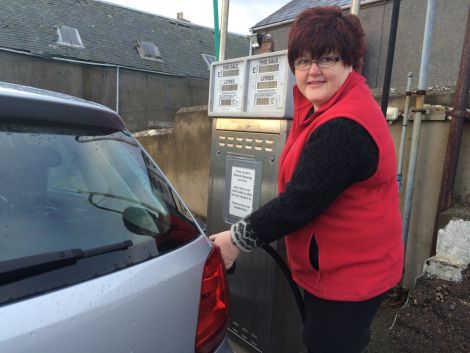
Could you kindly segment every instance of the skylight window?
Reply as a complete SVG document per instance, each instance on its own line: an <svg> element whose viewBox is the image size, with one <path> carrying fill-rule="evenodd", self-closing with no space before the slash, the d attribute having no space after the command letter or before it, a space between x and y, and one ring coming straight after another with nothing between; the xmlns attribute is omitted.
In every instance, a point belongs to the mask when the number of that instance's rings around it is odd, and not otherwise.
<svg viewBox="0 0 470 353"><path fill-rule="evenodd" d="M139 41L138 44L137 49L141 58L150 60L161 61L161 55L160 51L156 45L152 42L148 41Z"/></svg>
<svg viewBox="0 0 470 353"><path fill-rule="evenodd" d="M202 54L202 56L208 67L208 69L210 69L211 63L215 61L216 61L216 57L212 55L204 54Z"/></svg>
<svg viewBox="0 0 470 353"><path fill-rule="evenodd" d="M65 26L60 26L62 27L57 28L58 38L58 44L82 48L84 47L81 38L77 29Z"/></svg>

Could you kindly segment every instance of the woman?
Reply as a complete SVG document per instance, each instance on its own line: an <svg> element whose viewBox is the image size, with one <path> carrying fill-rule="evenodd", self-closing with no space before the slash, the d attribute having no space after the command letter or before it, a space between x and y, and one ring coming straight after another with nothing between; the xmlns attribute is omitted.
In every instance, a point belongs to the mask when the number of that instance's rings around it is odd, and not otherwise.
<svg viewBox="0 0 470 353"><path fill-rule="evenodd" d="M231 267L240 251L249 251L258 246L285 237L289 265L295 282L304 289L305 311L304 341L310 353L331 353L361 352L369 342L369 328L373 318L388 291L399 282L402 273L403 255L396 175L394 146L386 122L363 77L359 74L365 52L365 36L359 21L354 15L343 15L339 7L319 7L306 10L297 17L292 26L288 46L288 61L295 75L293 124L279 162L279 196L232 226L230 230L209 237L220 248L227 268Z"/></svg>

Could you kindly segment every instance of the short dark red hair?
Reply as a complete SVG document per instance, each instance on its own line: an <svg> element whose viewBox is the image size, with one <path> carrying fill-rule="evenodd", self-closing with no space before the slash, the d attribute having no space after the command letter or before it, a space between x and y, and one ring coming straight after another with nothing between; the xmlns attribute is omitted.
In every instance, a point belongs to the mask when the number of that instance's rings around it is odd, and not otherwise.
<svg viewBox="0 0 470 353"><path fill-rule="evenodd" d="M357 16L350 14L344 14L340 8L336 6L327 6L323 7L314 7L303 11L294 21L291 27L288 43L288 59L291 70L294 71L294 61L305 53L309 53L313 59L332 52L338 53L341 57L345 65L351 66L357 71L361 71L366 50L366 43L364 31Z"/></svg>

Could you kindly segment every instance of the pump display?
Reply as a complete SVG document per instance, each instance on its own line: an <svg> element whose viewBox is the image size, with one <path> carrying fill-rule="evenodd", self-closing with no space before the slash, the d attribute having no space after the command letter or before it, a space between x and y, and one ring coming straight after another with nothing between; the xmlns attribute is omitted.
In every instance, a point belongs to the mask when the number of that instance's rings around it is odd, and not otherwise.
<svg viewBox="0 0 470 353"><path fill-rule="evenodd" d="M289 67L287 57L287 51L278 52L228 60L223 62L214 62L211 66L210 93L209 98L209 116L218 117L272 118L281 118L285 119L292 118L293 106L291 95L294 78Z"/></svg>
<svg viewBox="0 0 470 353"><path fill-rule="evenodd" d="M211 76L213 79L211 95L213 97L211 105L217 113L224 115L236 115L242 111L243 103L243 95L242 88L244 87L245 71L246 62L236 60L226 63L212 66Z"/></svg>
<svg viewBox="0 0 470 353"><path fill-rule="evenodd" d="M208 113L213 119L211 149L211 170L209 188L208 233L212 234L229 229L230 225L252 212L277 195L278 161L290 128L293 112L292 89L295 81L287 61L287 50L212 63ZM243 254L238 258L235 273L229 276L231 296L231 307L229 333L252 352L295 353L303 351L301 335L302 326L297 307L285 278L272 259L262 249L256 249L250 254ZM285 243L281 240L270 244L281 256L285 255Z"/></svg>

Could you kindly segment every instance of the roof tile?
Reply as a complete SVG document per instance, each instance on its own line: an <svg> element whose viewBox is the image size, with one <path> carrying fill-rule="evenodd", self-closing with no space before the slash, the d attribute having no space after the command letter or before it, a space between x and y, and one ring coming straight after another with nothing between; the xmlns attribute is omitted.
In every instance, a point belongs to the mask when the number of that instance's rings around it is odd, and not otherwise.
<svg viewBox="0 0 470 353"><path fill-rule="evenodd" d="M36 53L44 52L44 56L50 56L103 63L161 72L174 75L209 79L209 72L201 54L214 55L214 29L160 16L154 15L99 1L87 0L35 0L33 5L30 0L0 0L0 47ZM85 48L75 48L57 44L57 33L55 29L63 25L78 29ZM226 58L244 56L248 53L249 43L247 36L228 33L227 38ZM161 51L163 62L148 61L140 57L135 46L138 40L152 41Z"/></svg>
<svg viewBox="0 0 470 353"><path fill-rule="evenodd" d="M293 0L288 3L272 14L259 22L252 27L254 29L264 26L271 25L281 22L293 19L305 9L316 6L340 6L349 5L351 2L351 0Z"/></svg>

